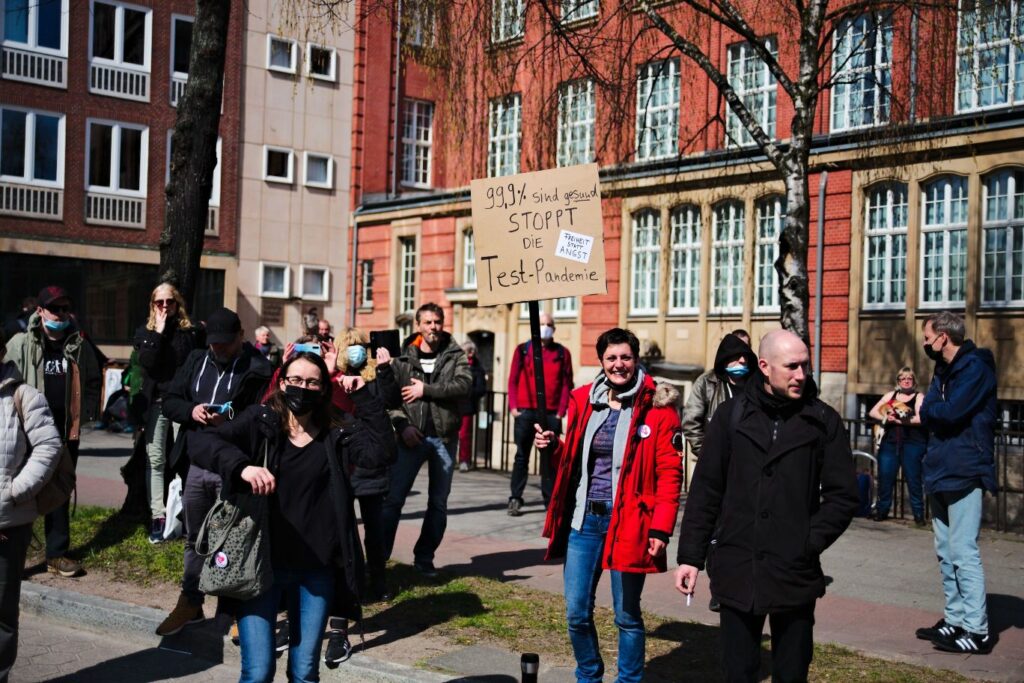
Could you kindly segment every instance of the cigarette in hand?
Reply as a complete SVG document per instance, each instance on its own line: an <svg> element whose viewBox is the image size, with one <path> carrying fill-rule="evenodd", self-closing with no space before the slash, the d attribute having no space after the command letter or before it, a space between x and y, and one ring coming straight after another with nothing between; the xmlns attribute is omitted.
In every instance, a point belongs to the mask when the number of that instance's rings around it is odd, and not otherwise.
<svg viewBox="0 0 1024 683"><path fill-rule="evenodd" d="M686 606L689 607L691 606L692 594L687 594L686 597Z"/></svg>

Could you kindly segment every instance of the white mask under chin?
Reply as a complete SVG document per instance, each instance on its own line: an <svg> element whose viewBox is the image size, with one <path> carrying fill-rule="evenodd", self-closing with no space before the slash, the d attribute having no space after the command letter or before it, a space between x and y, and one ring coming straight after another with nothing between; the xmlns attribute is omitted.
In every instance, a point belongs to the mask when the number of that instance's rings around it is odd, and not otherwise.
<svg viewBox="0 0 1024 683"><path fill-rule="evenodd" d="M553 339L554 335L554 327L549 325L542 325L540 328L540 335L542 340L549 340Z"/></svg>

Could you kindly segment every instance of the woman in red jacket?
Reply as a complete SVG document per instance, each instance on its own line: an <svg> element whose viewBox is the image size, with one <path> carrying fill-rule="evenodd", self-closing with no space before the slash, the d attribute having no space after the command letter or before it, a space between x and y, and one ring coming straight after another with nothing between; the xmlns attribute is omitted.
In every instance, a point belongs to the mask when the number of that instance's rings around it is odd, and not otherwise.
<svg viewBox="0 0 1024 683"><path fill-rule="evenodd" d="M602 372L595 381L572 392L565 440L556 440L553 432L536 427L535 445L540 449L555 443L554 461L560 462L543 534L550 540L546 559L565 557L564 582L569 636L577 663L577 681L602 681L604 669L593 619L595 592L603 570L610 569L615 620L619 630L618 682L642 681L645 658L645 633L639 601L647 573L666 572L665 548L675 525L681 481L681 462L672 438L681 428L675 404L679 394L670 385L657 386L638 364L639 341L630 331L617 328L602 333L596 344Z"/></svg>

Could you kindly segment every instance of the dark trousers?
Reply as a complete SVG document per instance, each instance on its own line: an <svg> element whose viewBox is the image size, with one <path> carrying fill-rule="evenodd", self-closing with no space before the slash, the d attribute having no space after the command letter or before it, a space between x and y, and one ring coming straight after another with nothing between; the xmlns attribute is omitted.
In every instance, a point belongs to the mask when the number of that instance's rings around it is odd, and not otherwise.
<svg viewBox="0 0 1024 683"><path fill-rule="evenodd" d="M385 585L385 577L386 555L382 513L384 494L357 496L363 525L366 562L370 589L378 594L383 592Z"/></svg>
<svg viewBox="0 0 1024 683"><path fill-rule="evenodd" d="M514 440L517 447L511 477L511 498L522 500L528 477L528 465L533 446L535 431L534 424L540 424L546 430L552 431L557 435L561 435L561 421L553 411L546 414L543 420L538 410L527 409L522 411L514 420ZM541 491L545 506L548 504L553 486L554 473L551 469L549 455L542 451L540 461Z"/></svg>
<svg viewBox="0 0 1024 683"><path fill-rule="evenodd" d="M204 558L196 552L195 545L199 530L209 511L219 498L222 483L220 477L216 474L192 464L189 468L182 495L182 500L186 533L184 551L184 573L182 583L182 591L191 605L201 605L204 601L204 595L199 589L199 581Z"/></svg>
<svg viewBox="0 0 1024 683"><path fill-rule="evenodd" d="M46 540L46 560L63 558L68 553L70 546L70 498L65 504L47 514L44 521L44 528ZM79 441L67 441L66 445L76 468L79 454Z"/></svg>
<svg viewBox="0 0 1024 683"><path fill-rule="evenodd" d="M12 527L0 531L0 683L6 683L17 656L20 591L27 549L32 536L32 524Z"/></svg>
<svg viewBox="0 0 1024 683"><path fill-rule="evenodd" d="M815 602L796 609L765 615L739 611L725 605L720 608L720 629L723 677L727 683L756 683L759 679L761 636L766 616L769 622L771 635L772 683L802 683L807 681L808 670L813 657L813 631Z"/></svg>

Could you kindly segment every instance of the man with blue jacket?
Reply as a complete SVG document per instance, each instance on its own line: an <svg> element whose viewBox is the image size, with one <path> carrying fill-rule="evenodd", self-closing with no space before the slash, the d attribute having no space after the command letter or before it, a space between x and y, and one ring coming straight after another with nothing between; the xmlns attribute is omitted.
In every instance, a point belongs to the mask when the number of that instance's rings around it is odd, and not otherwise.
<svg viewBox="0 0 1024 683"><path fill-rule="evenodd" d="M987 654L992 650L994 639L988 632L985 582L978 541L984 490L996 493L996 475L994 459L994 428L997 411L997 385L993 353L965 339L965 325L961 316L943 310L926 319L923 330L925 354L935 362L935 374L920 410L922 423L929 431L929 441L923 464L925 491L930 500L936 553L938 557L945 598L944 617L932 627L918 629L916 637L932 641L938 650L966 654Z"/></svg>

